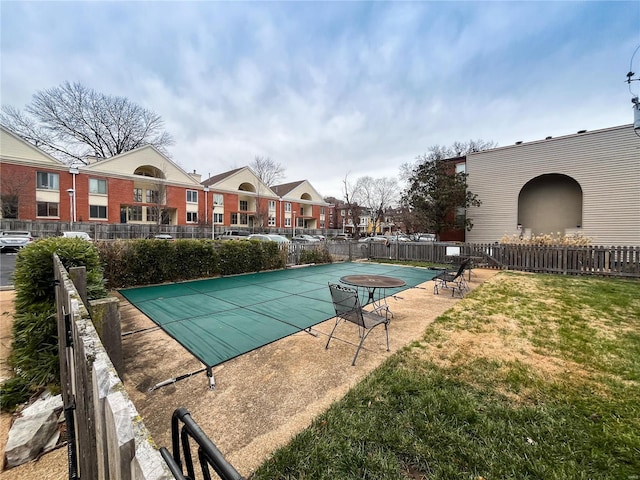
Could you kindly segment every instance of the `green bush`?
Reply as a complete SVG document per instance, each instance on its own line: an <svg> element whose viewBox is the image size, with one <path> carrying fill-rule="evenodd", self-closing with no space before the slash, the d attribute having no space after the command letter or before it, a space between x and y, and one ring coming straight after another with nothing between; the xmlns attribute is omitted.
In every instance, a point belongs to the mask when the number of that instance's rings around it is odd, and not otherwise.
<svg viewBox="0 0 640 480"><path fill-rule="evenodd" d="M321 263L332 263L332 258L326 246L321 246L323 247L305 249L301 252L300 259L300 264Z"/></svg>
<svg viewBox="0 0 640 480"><path fill-rule="evenodd" d="M137 240L106 242L97 242L108 288L121 288L140 285L154 284L252 272L282 268L286 265L286 252L281 251L277 243L273 242L243 241L218 241L193 239L171 242L155 240Z"/></svg>
<svg viewBox="0 0 640 480"><path fill-rule="evenodd" d="M32 394L28 381L24 378L20 376L15 376L4 381L0 387L0 409L3 411L10 411L14 410L16 406L28 400Z"/></svg>
<svg viewBox="0 0 640 480"><path fill-rule="evenodd" d="M93 244L82 239L55 237L40 240L29 245L20 251L17 257L14 275L14 282L16 293L15 309L18 314L32 310L34 304L45 302L53 304L55 300L53 260L53 254L56 253L67 270L73 267L85 266L87 271L87 292L90 299L106 297L107 293L103 281L103 272L98 252Z"/></svg>
<svg viewBox="0 0 640 480"><path fill-rule="evenodd" d="M63 238L59 237L40 240L22 249L17 256L14 274L14 283L16 292L14 321L12 331L12 350L8 359L15 376L2 384L2 410L10 410L46 386L55 389L59 384L59 366L53 259L53 253L57 254L66 269L79 266L85 266L87 270L87 294L90 299L105 297L107 293L103 283L102 269L97 249L89 242L76 238Z"/></svg>

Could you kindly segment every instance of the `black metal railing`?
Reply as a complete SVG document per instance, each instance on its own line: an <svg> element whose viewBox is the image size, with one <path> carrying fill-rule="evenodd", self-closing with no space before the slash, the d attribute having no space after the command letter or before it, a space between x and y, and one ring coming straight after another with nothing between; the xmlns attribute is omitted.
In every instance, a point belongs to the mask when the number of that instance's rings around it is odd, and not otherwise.
<svg viewBox="0 0 640 480"><path fill-rule="evenodd" d="M160 448L161 454L175 478L179 480L196 480L190 438L198 445L197 453L202 472L202 479L211 480L211 467L221 480L245 480L226 459L210 439L206 435L192 417L186 408L181 407L174 411L171 422L173 455L164 447ZM181 457L184 456L184 463ZM183 469L186 468L186 475ZM179 426L182 421L182 427Z"/></svg>

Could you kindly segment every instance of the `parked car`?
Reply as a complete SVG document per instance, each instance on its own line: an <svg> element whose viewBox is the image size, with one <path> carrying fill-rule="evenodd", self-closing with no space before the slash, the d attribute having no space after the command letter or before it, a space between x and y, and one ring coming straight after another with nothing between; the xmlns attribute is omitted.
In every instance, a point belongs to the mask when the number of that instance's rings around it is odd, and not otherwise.
<svg viewBox="0 0 640 480"><path fill-rule="evenodd" d="M302 234L293 237L292 240L293 242L302 243L318 243L321 241L320 240L310 235Z"/></svg>
<svg viewBox="0 0 640 480"><path fill-rule="evenodd" d="M400 242L411 242L411 240L408 236L404 235L391 235L383 237L386 239L391 243Z"/></svg>
<svg viewBox="0 0 640 480"><path fill-rule="evenodd" d="M0 237L0 251L7 251L12 250L16 251L20 249L33 242L34 240L30 232L26 231L3 231Z"/></svg>
<svg viewBox="0 0 640 480"><path fill-rule="evenodd" d="M267 241L271 241L268 236L267 234L251 234L247 236L248 241L249 240Z"/></svg>
<svg viewBox="0 0 640 480"><path fill-rule="evenodd" d="M339 233L330 239L333 240L338 241L342 241L351 240L351 235L346 233Z"/></svg>
<svg viewBox="0 0 640 480"><path fill-rule="evenodd" d="M382 243L386 242L387 238L383 236L375 236L371 237L364 237L359 239L358 242L361 243L371 243L375 242L378 243Z"/></svg>
<svg viewBox="0 0 640 480"><path fill-rule="evenodd" d="M273 241L280 243L287 244L285 243L290 243L290 240L286 237L281 235L273 234L269 234L268 237Z"/></svg>
<svg viewBox="0 0 640 480"><path fill-rule="evenodd" d="M223 240L245 240L249 238L250 232L243 230L227 230L217 237L218 239Z"/></svg>
<svg viewBox="0 0 640 480"><path fill-rule="evenodd" d="M92 241L92 239L88 233L87 232L77 231L64 231L66 232L62 232L62 237L67 238L78 238L83 239L88 241Z"/></svg>
<svg viewBox="0 0 640 480"><path fill-rule="evenodd" d="M269 241L273 241L279 243L290 243L289 239L283 236L274 234L252 234L247 237L248 240Z"/></svg>
<svg viewBox="0 0 640 480"><path fill-rule="evenodd" d="M152 239L163 240L172 241L175 239L169 234L156 234L151 237Z"/></svg>
<svg viewBox="0 0 640 480"><path fill-rule="evenodd" d="M317 234L319 235L311 235L315 238L316 238L321 241L325 241L326 239L327 238L323 235Z"/></svg>
<svg viewBox="0 0 640 480"><path fill-rule="evenodd" d="M416 241L423 242L435 242L436 238L435 234L420 234L416 239Z"/></svg>

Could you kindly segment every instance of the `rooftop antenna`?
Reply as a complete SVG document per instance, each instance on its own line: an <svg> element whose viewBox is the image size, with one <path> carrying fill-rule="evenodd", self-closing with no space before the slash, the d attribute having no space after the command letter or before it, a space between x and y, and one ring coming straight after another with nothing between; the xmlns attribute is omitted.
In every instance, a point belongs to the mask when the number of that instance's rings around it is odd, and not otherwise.
<svg viewBox="0 0 640 480"><path fill-rule="evenodd" d="M640 81L640 76L636 76L636 75L633 71L633 60L636 54L640 48L640 44L634 51L631 58L629 71L626 76L627 77L626 82L628 85L629 91L632 96L631 101L633 105L634 119L634 131L640 138L640 101L637 93L634 93L631 87L631 82L636 81Z"/></svg>

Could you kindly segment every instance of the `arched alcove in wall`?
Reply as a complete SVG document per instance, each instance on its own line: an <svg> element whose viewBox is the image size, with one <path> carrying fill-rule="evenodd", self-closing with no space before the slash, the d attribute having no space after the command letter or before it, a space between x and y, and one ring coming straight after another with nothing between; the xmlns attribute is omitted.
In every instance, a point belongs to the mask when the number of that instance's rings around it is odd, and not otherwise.
<svg viewBox="0 0 640 480"><path fill-rule="evenodd" d="M245 183L240 184L238 188L239 191L253 192L254 194L256 191L254 185L248 182L243 182Z"/></svg>
<svg viewBox="0 0 640 480"><path fill-rule="evenodd" d="M518 201L518 223L524 229L530 229L533 234L555 233L559 232L564 234L566 229L573 229L581 227L582 221L583 191L578 182L569 176L562 174L545 174L534 178L525 184L520 191Z"/></svg>
<svg viewBox="0 0 640 480"><path fill-rule="evenodd" d="M137 175L154 178L165 179L165 175L163 171L154 166L150 165L144 165L137 167L133 173Z"/></svg>
<svg viewBox="0 0 640 480"><path fill-rule="evenodd" d="M303 193L300 198L303 200L312 200L312 198L310 194L308 193Z"/></svg>

